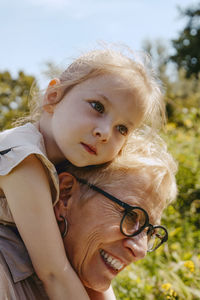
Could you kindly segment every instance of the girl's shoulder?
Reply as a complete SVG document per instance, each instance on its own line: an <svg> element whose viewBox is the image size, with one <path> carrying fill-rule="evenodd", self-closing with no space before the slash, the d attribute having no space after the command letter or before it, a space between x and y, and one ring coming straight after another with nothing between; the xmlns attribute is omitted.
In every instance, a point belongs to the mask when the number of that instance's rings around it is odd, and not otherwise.
<svg viewBox="0 0 200 300"><path fill-rule="evenodd" d="M46 155L45 150L44 144L42 136L35 126L30 123L25 124L25 125L10 129L4 131L0 133L0 175L6 175L16 166L28 156L33 153L38 154Z"/></svg>
<svg viewBox="0 0 200 300"><path fill-rule="evenodd" d="M0 132L0 152L13 147L18 147L30 144L30 145L34 145L39 143L43 143L43 139L42 136L38 130L33 124L29 123L27 123L27 124Z"/></svg>
<svg viewBox="0 0 200 300"><path fill-rule="evenodd" d="M58 184L58 178L57 173L53 164L48 160L44 143L43 137L36 127L30 123L25 124L25 125L10 129L4 131L0 133L0 176L6 175L10 173L13 169L15 167L20 163L27 157L32 154L35 154L42 163L47 170L50 178L56 191L56 197L54 197L54 201L57 202L58 192L59 189Z"/></svg>

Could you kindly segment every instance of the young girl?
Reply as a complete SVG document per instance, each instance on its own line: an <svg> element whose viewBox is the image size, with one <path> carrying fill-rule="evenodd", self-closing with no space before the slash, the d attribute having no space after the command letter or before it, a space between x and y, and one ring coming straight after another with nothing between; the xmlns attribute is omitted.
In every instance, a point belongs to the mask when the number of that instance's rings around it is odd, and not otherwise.
<svg viewBox="0 0 200 300"><path fill-rule="evenodd" d="M50 299L90 299L78 278L68 262L56 221L53 208L58 199L58 181L54 165L58 164L66 159L71 163L79 167L101 164L111 161L120 153L133 130L146 122L154 126L164 119L164 104L160 88L150 69L146 69L145 64L116 51L108 49L89 52L76 60L61 74L60 78L56 78L51 81L30 123L2 132L0 138L0 222L6 225L17 227L30 255L34 268L45 287ZM38 117L39 107L41 110Z"/></svg>

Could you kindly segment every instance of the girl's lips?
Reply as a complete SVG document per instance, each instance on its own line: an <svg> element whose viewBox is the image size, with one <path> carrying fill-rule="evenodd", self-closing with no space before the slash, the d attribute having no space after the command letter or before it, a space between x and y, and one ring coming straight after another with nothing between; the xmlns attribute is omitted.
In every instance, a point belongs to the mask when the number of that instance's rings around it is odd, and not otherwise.
<svg viewBox="0 0 200 300"><path fill-rule="evenodd" d="M83 143L81 143L81 144L88 153L95 155L97 155L97 151L95 147L91 145Z"/></svg>

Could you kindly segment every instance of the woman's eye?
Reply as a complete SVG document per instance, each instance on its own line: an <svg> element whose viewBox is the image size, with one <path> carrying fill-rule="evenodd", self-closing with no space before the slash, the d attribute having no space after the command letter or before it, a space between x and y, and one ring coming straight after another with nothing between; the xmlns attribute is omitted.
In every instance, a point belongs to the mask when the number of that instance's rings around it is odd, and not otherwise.
<svg viewBox="0 0 200 300"><path fill-rule="evenodd" d="M90 105L98 112L102 114L103 112L104 114L105 108L104 110L104 106L101 102L97 101L92 101L94 102L90 102Z"/></svg>
<svg viewBox="0 0 200 300"><path fill-rule="evenodd" d="M128 130L126 126L123 125L119 125L118 124L117 129L122 135L126 136L128 132Z"/></svg>

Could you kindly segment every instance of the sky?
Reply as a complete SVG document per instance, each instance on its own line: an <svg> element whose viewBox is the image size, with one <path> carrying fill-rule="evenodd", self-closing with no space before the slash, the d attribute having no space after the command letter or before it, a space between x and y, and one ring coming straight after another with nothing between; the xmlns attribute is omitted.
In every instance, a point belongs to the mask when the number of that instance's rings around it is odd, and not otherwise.
<svg viewBox="0 0 200 300"><path fill-rule="evenodd" d="M0 0L0 35L1 39L0 46L0 72L7 70L14 76L21 70L38 78L45 69L45 62L52 62L59 66L76 57L81 53L96 46L98 41L104 41L107 43L120 43L125 44L135 50L141 50L144 40L155 41L159 39L171 47L170 41L177 37L186 22L186 19L180 17L177 7L186 8L199 2L195 0L86 0Z"/></svg>

